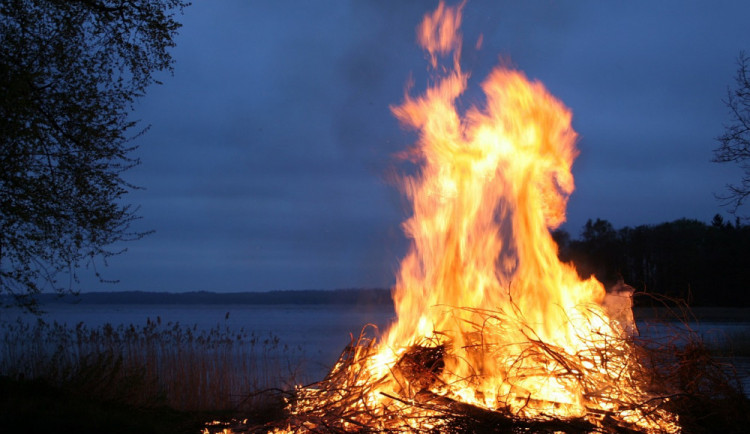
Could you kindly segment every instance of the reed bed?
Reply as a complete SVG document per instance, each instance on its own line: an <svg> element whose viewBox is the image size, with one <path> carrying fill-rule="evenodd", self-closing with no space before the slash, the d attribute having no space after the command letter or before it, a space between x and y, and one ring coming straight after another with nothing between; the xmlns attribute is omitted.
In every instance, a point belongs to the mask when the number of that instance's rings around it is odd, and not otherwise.
<svg viewBox="0 0 750 434"><path fill-rule="evenodd" d="M130 325L90 327L80 323L73 327L55 322L51 323L39 319L32 323L20 321L0 323L0 375L11 378L29 380L36 379L92 397L120 402L137 407L167 406L180 411L250 411L266 404L267 396L259 391L287 388L299 381L304 355L301 347L290 348L272 334L262 335L242 329L237 331L218 325L206 331L172 322L163 324L158 317L142 326Z"/></svg>

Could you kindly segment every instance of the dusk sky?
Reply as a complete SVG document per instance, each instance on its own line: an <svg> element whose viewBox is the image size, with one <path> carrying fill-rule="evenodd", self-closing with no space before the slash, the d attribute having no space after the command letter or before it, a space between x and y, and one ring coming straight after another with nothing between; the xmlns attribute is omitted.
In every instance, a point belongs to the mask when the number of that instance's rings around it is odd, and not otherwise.
<svg viewBox="0 0 750 434"><path fill-rule="evenodd" d="M391 180L400 163L393 155L414 143L415 133L403 130L388 108L402 102L406 83L413 80L412 96L422 92L429 76L425 55L415 42L415 28L437 1L197 1L185 11L175 50L175 76L164 74L138 103L134 117L152 128L135 142L142 165L126 173L127 180L145 188L127 196L128 202L142 207L135 228L156 233L125 246L129 252L111 259L103 277L121 280L118 285L100 284L84 269L81 291L133 290L154 291L251 291L369 287L390 287L407 243L399 226L408 215L408 206ZM572 111L580 152L573 169L577 187L568 204L568 221L563 227L576 237L588 218L608 219L616 228L691 218L707 222L717 213L732 218L713 195L741 177L738 167L711 162L713 148L730 116L723 101L736 73L736 58L742 49L750 51L750 1L539 1L525 2L469 0L464 8L462 66L473 74L461 105L482 104L478 85L501 60L541 82ZM480 33L484 44L474 49Z"/></svg>

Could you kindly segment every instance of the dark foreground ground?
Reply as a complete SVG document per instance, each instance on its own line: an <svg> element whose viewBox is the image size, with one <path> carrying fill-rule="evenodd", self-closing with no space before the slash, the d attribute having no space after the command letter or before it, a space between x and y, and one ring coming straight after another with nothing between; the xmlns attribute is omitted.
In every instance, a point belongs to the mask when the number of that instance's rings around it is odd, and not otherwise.
<svg viewBox="0 0 750 434"><path fill-rule="evenodd" d="M10 433L200 433L206 421L230 417L228 413L183 412L166 407L146 408L138 408L119 402L107 402L49 385L39 380L12 380L6 377L0 377L0 431Z"/></svg>
<svg viewBox="0 0 750 434"><path fill-rule="evenodd" d="M225 425L237 429L237 433L264 432L263 425L268 422L278 422L284 419L282 402L269 403L251 412L226 412L177 411L167 407L139 408L123 403L102 401L51 386L39 381L15 380L0 376L0 432L15 433L161 433L202 433L210 421L224 422L208 427L210 433L220 433ZM697 433L744 433L750 418L746 412L750 410L750 400L745 399L731 404L734 409L728 414L717 414L712 410L700 417L706 419L684 432ZM707 407L724 407L727 403L724 398L723 402L710 403L704 402L696 403L704 413ZM561 432L578 433L574 430Z"/></svg>

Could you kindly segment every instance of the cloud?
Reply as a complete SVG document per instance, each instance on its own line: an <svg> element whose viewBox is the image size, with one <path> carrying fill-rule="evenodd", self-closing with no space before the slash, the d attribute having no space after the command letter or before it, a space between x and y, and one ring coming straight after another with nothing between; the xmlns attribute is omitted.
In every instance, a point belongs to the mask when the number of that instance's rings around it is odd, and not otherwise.
<svg viewBox="0 0 750 434"><path fill-rule="evenodd" d="M406 212L400 193L388 181L392 170L407 170L391 157L415 140L415 133L402 131L388 108L402 101L405 83L412 77L417 95L429 79L424 55L415 43L415 27L436 2L369 1L281 2L276 1L196 3L186 10L176 50L175 77L166 77L139 102L135 116L153 127L137 142L143 165L126 174L128 180L147 189L131 193L131 201L142 205L139 228L156 230L155 234L129 246L131 252L113 259L107 276L123 279L118 289L179 290L257 290L389 285L406 242L399 226ZM469 1L465 8L463 65L473 73L463 104L482 103L478 86L500 57L540 80L573 111L581 154L574 167L577 189L570 201L568 230L576 234L587 218L609 218L616 226L656 223L682 217L706 219L721 211L711 193L734 179L735 170L709 162L715 138L720 132L727 113L721 101L734 73L734 59L748 35L746 22L750 6L735 1L713 5L698 3L513 2ZM485 42L479 51L473 45L481 33ZM86 289L103 289L88 280Z"/></svg>

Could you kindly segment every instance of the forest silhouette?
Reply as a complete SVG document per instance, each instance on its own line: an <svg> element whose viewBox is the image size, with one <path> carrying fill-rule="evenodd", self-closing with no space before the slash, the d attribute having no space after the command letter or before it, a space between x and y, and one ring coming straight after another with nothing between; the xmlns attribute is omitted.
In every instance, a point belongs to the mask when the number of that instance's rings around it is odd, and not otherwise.
<svg viewBox="0 0 750 434"><path fill-rule="evenodd" d="M559 247L559 257L565 262L573 262L582 278L593 275L609 288L621 281L634 287L638 293L646 293L684 301L693 306L750 306L750 225L745 224L738 218L733 222L729 222L717 214L709 224L691 219L681 219L654 225L645 225L615 229L611 223L603 219L587 220L578 239L572 239L569 233L563 230L552 232ZM645 299L636 297L636 304Z"/></svg>

